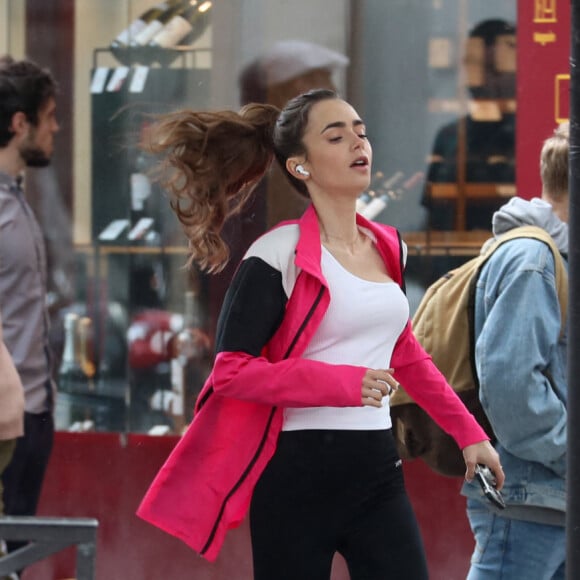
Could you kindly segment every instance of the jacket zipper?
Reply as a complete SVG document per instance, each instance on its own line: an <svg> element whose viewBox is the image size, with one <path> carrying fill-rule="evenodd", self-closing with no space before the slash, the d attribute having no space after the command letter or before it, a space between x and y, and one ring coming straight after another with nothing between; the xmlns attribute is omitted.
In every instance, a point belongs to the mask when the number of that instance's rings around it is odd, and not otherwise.
<svg viewBox="0 0 580 580"><path fill-rule="evenodd" d="M227 495L224 500L221 507L213 527L206 543L200 553L202 555L206 553L215 537L219 523L222 519L226 504L230 498L237 490L241 485L255 464L264 446L277 407L273 407L270 413L267 424L257 450L254 456L244 471L239 479Z"/></svg>
<svg viewBox="0 0 580 580"><path fill-rule="evenodd" d="M195 412L199 412L201 409L206 403L209 398L213 393L214 391L213 386L209 387L207 391L197 406L197 411Z"/></svg>
<svg viewBox="0 0 580 580"><path fill-rule="evenodd" d="M321 285L321 288L310 309L309 310L307 315L297 332L294 338L286 352L283 357L284 360L289 357L297 342L299 338L303 332L307 324L310 320L321 299L324 292L325 287Z"/></svg>
<svg viewBox="0 0 580 580"><path fill-rule="evenodd" d="M255 464L261 453L265 444L277 407L273 407L270 414L263 434L255 454L246 468L238 480L224 499L206 543L200 552L200 555L204 555L212 544L219 524L223 516L227 502L239 488L246 478ZM289 347L284 355L282 360L287 359L295 346L304 329L311 318L319 303L324 292L324 286L323 285L309 310L307 315L297 332ZM213 392L213 389L210 389L203 401L204 405L207 401L209 397Z"/></svg>
<svg viewBox="0 0 580 580"><path fill-rule="evenodd" d="M397 232L397 236L399 244L399 265L401 280L401 289L406 296L406 286L404 274L405 270L405 266L403 254L403 243L401 235L398 229Z"/></svg>

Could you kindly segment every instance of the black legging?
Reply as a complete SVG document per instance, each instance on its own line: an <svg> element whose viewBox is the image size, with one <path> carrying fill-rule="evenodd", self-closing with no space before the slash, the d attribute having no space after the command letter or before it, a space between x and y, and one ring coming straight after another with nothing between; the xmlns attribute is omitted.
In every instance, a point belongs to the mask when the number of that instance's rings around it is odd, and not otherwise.
<svg viewBox="0 0 580 580"><path fill-rule="evenodd" d="M329 580L334 553L338 552L345 558L352 580L425 580L428 575L423 545L415 516L405 490L402 470L391 431L313 431L281 432L276 452L255 488L250 511L250 522L255 580Z"/></svg>

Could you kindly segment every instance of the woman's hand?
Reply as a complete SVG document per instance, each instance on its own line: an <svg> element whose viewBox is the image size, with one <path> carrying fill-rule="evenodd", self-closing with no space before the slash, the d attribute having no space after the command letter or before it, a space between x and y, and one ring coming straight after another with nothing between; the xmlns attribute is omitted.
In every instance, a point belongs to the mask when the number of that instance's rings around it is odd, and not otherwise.
<svg viewBox="0 0 580 580"><path fill-rule="evenodd" d="M505 475L501 466L498 453L488 441L484 441L467 446L462 451L466 466L465 480L471 482L475 475L475 465L480 464L487 465L494 474L496 481L496 489L501 490L504 484L505 479Z"/></svg>
<svg viewBox="0 0 580 580"><path fill-rule="evenodd" d="M368 406L381 407L383 397L390 395L399 388L399 384L393 376L393 369L367 369L362 381L362 390L361 394L363 406Z"/></svg>

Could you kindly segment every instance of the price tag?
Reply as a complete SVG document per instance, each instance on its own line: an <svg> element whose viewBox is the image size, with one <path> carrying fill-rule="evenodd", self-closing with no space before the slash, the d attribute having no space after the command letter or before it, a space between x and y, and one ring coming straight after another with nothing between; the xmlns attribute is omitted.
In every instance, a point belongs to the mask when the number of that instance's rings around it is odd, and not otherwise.
<svg viewBox="0 0 580 580"><path fill-rule="evenodd" d="M116 92L120 90L124 82L128 75L129 71L129 67L126 66L116 67L108 83L106 88L107 92Z"/></svg>
<svg viewBox="0 0 580 580"><path fill-rule="evenodd" d="M149 67L142 65L135 66L131 82L129 88L129 92L134 93L139 93L143 92L148 75L149 71Z"/></svg>
<svg viewBox="0 0 580 580"><path fill-rule="evenodd" d="M109 71L109 67L97 67L94 72L90 88L90 94L99 94L103 92L105 87L106 81Z"/></svg>

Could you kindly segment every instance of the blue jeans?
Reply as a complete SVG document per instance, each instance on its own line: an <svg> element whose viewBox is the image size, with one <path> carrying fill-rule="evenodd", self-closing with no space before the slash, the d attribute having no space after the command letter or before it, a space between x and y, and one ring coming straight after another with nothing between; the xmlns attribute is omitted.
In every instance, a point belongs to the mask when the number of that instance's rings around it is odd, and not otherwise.
<svg viewBox="0 0 580 580"><path fill-rule="evenodd" d="M564 527L504 518L493 513L477 500L469 499L467 505L467 514L476 543L467 580L565 580L566 539Z"/></svg>

